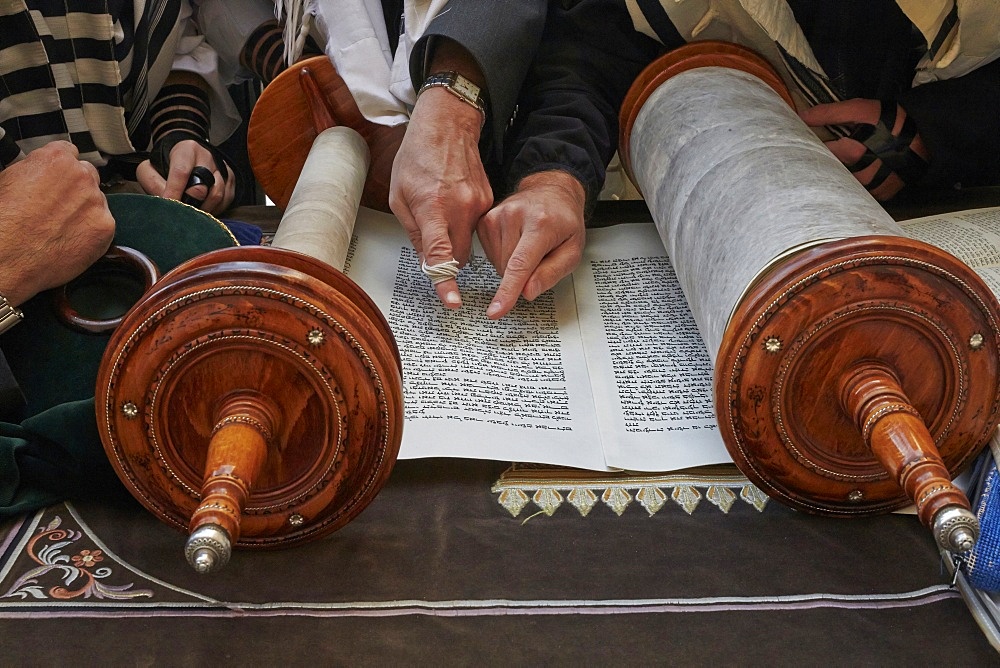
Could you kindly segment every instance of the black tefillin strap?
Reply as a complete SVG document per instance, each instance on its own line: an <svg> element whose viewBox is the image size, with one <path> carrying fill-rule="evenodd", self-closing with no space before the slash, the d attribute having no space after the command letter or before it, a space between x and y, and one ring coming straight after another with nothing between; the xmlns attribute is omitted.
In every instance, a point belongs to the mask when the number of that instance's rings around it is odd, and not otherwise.
<svg viewBox="0 0 1000 668"><path fill-rule="evenodd" d="M858 172L866 168L877 160L881 160L881 165L866 186L867 190L873 190L883 183L890 174L895 173L906 184L915 183L922 178L927 169L927 163L911 149L911 144L917 133L916 124L909 115L905 118L899 135L893 135L892 130L896 121L898 107L895 100L881 100L880 120L875 124L859 124L851 134L850 138L861 143L866 147L866 151L859 160L848 168L853 172Z"/></svg>

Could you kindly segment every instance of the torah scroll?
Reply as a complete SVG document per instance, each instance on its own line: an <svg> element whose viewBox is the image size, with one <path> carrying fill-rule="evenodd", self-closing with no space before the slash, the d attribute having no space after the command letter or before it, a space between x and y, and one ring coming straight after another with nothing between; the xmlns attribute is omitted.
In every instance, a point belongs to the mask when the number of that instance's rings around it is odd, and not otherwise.
<svg viewBox="0 0 1000 668"><path fill-rule="evenodd" d="M798 117L778 76L756 54L731 44L700 41L666 55L639 76L621 112L623 162L644 195L714 363L715 408L726 447L745 474L774 498L806 511L836 515L881 513L913 503L943 548L961 552L972 546L978 529L966 498L950 481L987 442L998 422L998 357L1000 311L992 293L972 270L944 251L909 238Z"/></svg>

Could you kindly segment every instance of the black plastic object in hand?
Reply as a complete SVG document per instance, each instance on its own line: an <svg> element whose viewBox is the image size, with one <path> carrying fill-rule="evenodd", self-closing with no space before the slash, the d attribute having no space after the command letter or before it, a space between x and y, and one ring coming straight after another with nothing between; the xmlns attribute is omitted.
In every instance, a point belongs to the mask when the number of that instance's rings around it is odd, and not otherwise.
<svg viewBox="0 0 1000 668"><path fill-rule="evenodd" d="M203 185L206 187L206 197L215 184L215 178L212 172L207 168L203 166L196 166L192 170L183 195L180 201L185 204L188 204L199 208L204 201L205 197L199 198L189 195L186 191L194 186Z"/></svg>
<svg viewBox="0 0 1000 668"><path fill-rule="evenodd" d="M149 157L151 164L160 176L167 180L169 171L169 156L174 146L182 141L193 140L210 152L224 182L228 180L230 173L226 157L222 152L207 141L184 132L170 132L156 141ZM191 172L185 191L195 185L206 185L209 191L216 181L211 169L203 166L196 166ZM199 200L184 194L180 202L198 207L203 203L204 199Z"/></svg>

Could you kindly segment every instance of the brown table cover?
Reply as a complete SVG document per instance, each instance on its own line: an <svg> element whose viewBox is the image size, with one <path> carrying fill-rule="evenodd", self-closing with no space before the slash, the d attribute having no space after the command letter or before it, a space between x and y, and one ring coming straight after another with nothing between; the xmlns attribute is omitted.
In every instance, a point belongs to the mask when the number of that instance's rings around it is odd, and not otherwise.
<svg viewBox="0 0 1000 668"><path fill-rule="evenodd" d="M623 506L600 498L614 484L575 479L554 490L565 499L571 489L591 489L599 499L585 514L567 501L553 508L542 494L514 515L499 502L502 489L539 487L503 463L456 460L400 461L384 491L358 519L326 539L293 549L236 553L223 571L199 577L183 560L183 536L132 503L64 503L0 527L0 646L7 665L105 664L110 665L464 665L754 663L773 665L1000 665L942 566L931 537L912 515L845 520L815 517L742 498L738 479L714 480L737 497L726 509L709 501L705 478L645 480L643 486L662 490L668 500L653 513L636 499L639 486L617 481L633 502ZM676 488L689 503L673 499Z"/></svg>

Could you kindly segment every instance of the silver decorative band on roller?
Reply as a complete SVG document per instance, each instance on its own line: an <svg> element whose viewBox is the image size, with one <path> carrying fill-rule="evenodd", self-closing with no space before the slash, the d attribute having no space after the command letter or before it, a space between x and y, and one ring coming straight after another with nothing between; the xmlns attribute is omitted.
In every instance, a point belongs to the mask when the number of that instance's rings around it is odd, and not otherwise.
<svg viewBox="0 0 1000 668"><path fill-rule="evenodd" d="M431 283L435 285L444 281L456 278L459 272L459 262L453 258L444 262L433 265L428 265L425 259L422 263L421 268L422 272L430 278Z"/></svg>

